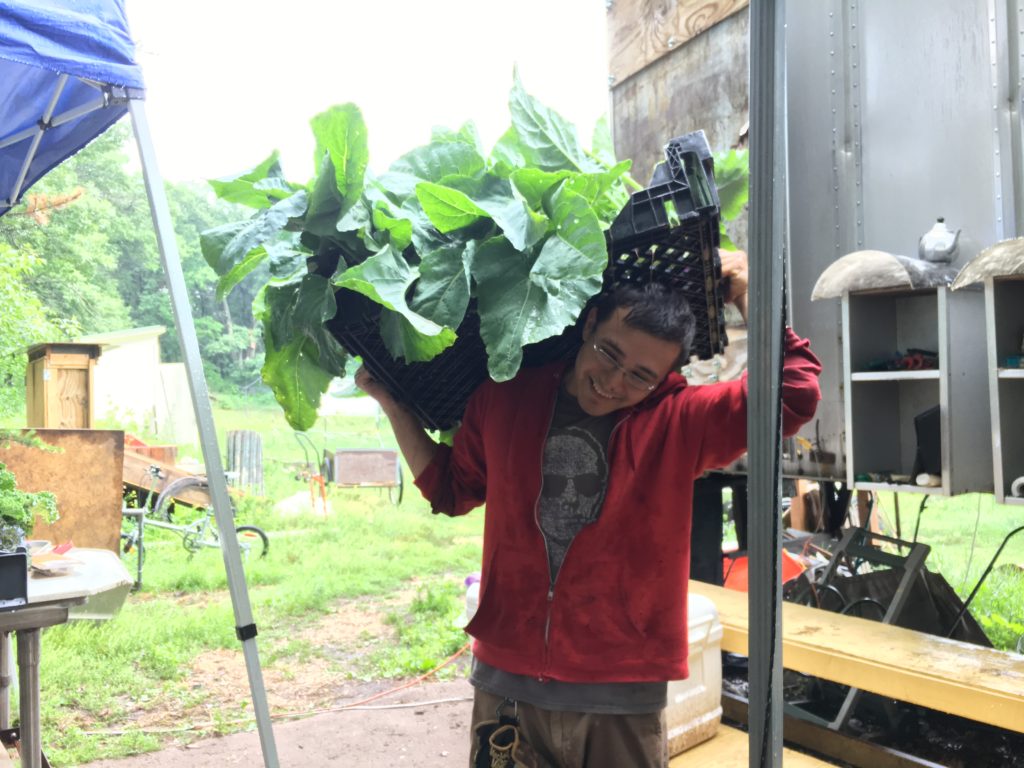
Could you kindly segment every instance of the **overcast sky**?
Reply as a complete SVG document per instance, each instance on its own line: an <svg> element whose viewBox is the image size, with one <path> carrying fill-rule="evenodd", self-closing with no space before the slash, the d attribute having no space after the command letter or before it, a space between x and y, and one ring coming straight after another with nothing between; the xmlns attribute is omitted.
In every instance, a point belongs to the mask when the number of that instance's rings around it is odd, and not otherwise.
<svg viewBox="0 0 1024 768"><path fill-rule="evenodd" d="M304 183L314 172L309 118L331 105L351 101L361 107L368 127L372 169L381 170L398 155L427 141L434 124L457 128L466 120L474 120L488 149L509 124L507 97L516 63L527 91L577 124L587 147L595 121L608 109L605 0L521 0L499 3L492 0L392 0L385 2L342 0L290 0L270 3L265 0L127 0L128 17L147 88L147 110L161 173L171 181L220 177L250 168L278 148L287 178Z"/></svg>

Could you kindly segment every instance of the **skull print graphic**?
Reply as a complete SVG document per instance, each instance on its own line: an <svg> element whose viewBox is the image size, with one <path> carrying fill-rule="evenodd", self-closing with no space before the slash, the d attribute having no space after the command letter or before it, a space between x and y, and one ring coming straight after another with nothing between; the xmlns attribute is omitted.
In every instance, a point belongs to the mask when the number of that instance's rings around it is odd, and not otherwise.
<svg viewBox="0 0 1024 768"><path fill-rule="evenodd" d="M566 553L573 539L583 527L597 520L604 494L608 471L604 448L590 431L576 427L569 427L550 435L544 451L543 484L539 506L539 522L546 541L552 582L556 577Z"/></svg>

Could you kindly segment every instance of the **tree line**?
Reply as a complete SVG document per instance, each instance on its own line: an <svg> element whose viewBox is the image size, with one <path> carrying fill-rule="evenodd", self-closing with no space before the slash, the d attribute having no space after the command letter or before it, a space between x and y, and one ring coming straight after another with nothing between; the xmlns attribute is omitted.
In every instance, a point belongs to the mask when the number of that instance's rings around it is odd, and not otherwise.
<svg viewBox="0 0 1024 768"><path fill-rule="evenodd" d="M0 219L0 383L0 417L24 410L24 373L27 362L26 347L37 343L69 341L86 334L157 325L168 328L160 342L163 361L181 361L179 342L141 173L129 169L129 128L119 123L53 170L29 190L21 203ZM248 280L224 299L216 298L216 275L201 256L199 235L203 230L240 218L238 207L215 198L207 185L166 183L166 191L209 387L216 393L248 391L258 383L263 356L262 339L251 309L256 287L266 280Z"/></svg>

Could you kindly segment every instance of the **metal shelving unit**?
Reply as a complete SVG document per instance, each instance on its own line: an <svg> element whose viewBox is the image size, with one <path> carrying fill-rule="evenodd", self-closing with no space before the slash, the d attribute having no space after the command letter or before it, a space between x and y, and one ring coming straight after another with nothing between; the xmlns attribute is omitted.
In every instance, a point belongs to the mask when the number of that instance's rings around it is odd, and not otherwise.
<svg viewBox="0 0 1024 768"><path fill-rule="evenodd" d="M944 286L918 290L899 289L845 293L842 303L842 319L846 465L848 483L860 489L950 495L972 491L992 491L987 460L978 461L978 451L988 454L988 397L984 345L977 343L983 324L984 303L980 291L950 293ZM941 486L917 486L914 475L919 442L914 420L938 408L938 439L941 458ZM875 370L885 361L914 349L937 354L937 367L906 370Z"/></svg>
<svg viewBox="0 0 1024 768"><path fill-rule="evenodd" d="M992 445L994 492L998 503L1024 506L1024 497L1011 496L1011 488L1015 479L1024 476L1024 369L1005 367L1007 358L1022 356L1022 345L1024 334L1024 277L989 277L985 282L986 329L992 433Z"/></svg>

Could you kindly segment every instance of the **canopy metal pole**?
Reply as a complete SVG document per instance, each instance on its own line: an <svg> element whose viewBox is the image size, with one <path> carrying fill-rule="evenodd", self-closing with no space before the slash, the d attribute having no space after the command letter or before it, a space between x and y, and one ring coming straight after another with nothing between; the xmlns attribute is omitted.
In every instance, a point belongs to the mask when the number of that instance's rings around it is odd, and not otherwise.
<svg viewBox="0 0 1024 768"><path fill-rule="evenodd" d="M218 528L225 533L235 529L225 475L220 456L211 407L190 305L162 180L158 170L143 104L139 99L129 99L128 106L141 159L144 178L186 368L207 476ZM231 535L222 535L220 541L236 622L236 634L242 642L254 710L266 768L278 768L279 765L256 643L256 628L252 615L237 539Z"/></svg>
<svg viewBox="0 0 1024 768"><path fill-rule="evenodd" d="M753 768L782 766L782 696L780 526L781 391L780 386L785 305L785 133L784 78L784 8L774 0L750 0L750 196L749 225L750 299L748 349L748 441L749 475L748 533L750 566L748 588L749 610L749 765Z"/></svg>

